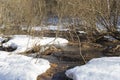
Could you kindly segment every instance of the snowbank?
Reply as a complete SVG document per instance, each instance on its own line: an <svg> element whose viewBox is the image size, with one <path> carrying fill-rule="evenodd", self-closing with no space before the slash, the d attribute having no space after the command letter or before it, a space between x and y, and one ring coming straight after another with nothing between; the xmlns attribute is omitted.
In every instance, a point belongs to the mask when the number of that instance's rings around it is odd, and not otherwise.
<svg viewBox="0 0 120 80"><path fill-rule="evenodd" d="M53 45L66 45L68 42L68 40L61 38L43 37L44 38L35 37L24 35L14 35L13 38L6 43L3 44L3 47L7 47L11 46L12 48L16 48L16 47L18 48L14 51L12 52L15 53L19 53L27 51L25 50L29 50L34 46L38 45L42 46L55 44Z"/></svg>
<svg viewBox="0 0 120 80"><path fill-rule="evenodd" d="M29 57L21 55L10 54L6 52L0 51L0 80L36 80L37 76L43 73L48 69L50 68L50 63L46 60L42 59L38 59L38 60L31 57Z"/></svg>
<svg viewBox="0 0 120 80"><path fill-rule="evenodd" d="M93 59L87 63L88 64L82 66L78 66L72 69L66 71L66 75L70 78L72 78L74 80L120 80L120 57L105 57L103 58Z"/></svg>

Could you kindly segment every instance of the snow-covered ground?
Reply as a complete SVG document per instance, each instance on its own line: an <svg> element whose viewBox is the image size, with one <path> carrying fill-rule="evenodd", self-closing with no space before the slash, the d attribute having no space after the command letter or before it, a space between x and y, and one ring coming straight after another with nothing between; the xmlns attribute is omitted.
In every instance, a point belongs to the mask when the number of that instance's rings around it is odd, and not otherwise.
<svg viewBox="0 0 120 80"><path fill-rule="evenodd" d="M41 46L52 45L52 44L56 45L60 45L64 46L65 45L68 43L68 40L62 38L46 37L38 38L40 37L34 37L26 35L13 35L11 39L8 42L2 43L5 39L2 37L0 37L0 42L2 45L0 46L7 48L9 47L16 48L16 50L12 52L8 52L0 51L0 80L36 80L38 75L42 74L42 73L46 72L46 70L50 68L50 64L48 60L43 59L39 58L38 59L34 58L21 55L17 54L23 52L25 52L27 50L31 49L35 46L39 45Z"/></svg>
<svg viewBox="0 0 120 80"><path fill-rule="evenodd" d="M24 56L22 55L10 54L7 52L0 51L0 80L36 80L38 75L39 75L45 72L46 70L50 68L50 64L47 60L43 59L35 59L31 57Z"/></svg>
<svg viewBox="0 0 120 80"><path fill-rule="evenodd" d="M14 35L12 39L7 42L3 44L3 47L7 47L11 46L13 48L18 48L12 53L21 53L29 50L35 46L39 45L42 46L55 44L53 45L59 45L63 46L67 44L68 42L68 40L61 38L48 37L38 38L40 37L35 37L24 35Z"/></svg>
<svg viewBox="0 0 120 80"><path fill-rule="evenodd" d="M56 25L50 25L48 26L38 26L30 27L28 28L24 26L25 27L21 27L23 31L24 30L29 30L27 29L31 30L36 31L48 30L57 31L55 30L64 31L70 30L69 29L62 25L57 26L59 25L54 26Z"/></svg>
<svg viewBox="0 0 120 80"><path fill-rule="evenodd" d="M66 75L70 78L72 78L74 80L120 80L120 57L102 57L104 58L99 58L93 59L87 63L88 64L82 66L78 66L72 69L66 71Z"/></svg>

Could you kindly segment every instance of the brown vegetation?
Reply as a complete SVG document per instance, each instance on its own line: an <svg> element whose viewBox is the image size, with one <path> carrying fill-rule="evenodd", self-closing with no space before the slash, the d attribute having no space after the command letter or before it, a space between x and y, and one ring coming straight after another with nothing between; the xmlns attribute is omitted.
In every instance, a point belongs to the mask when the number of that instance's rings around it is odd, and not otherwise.
<svg viewBox="0 0 120 80"><path fill-rule="evenodd" d="M65 25L69 27L72 25L69 25L72 23L73 28L76 29L76 27L81 30L85 30L87 33L88 39L95 41L96 39L100 39L98 38L105 35L110 35L119 40L119 34L120 34L118 30L117 31L118 27L119 19L120 7L119 0L79 0L49 0L23 0L25 1L19 0L1 0L0 3L1 4L0 7L1 7L0 12L0 24L5 26L5 30L9 29L9 31L12 30L12 33L19 32L20 26L22 26L24 25L28 27L45 24L44 23L44 20L48 19L49 17L53 17L57 16L59 20L58 26L60 24L61 24L63 19L68 19L67 21L69 22L70 20L70 24L67 24ZM104 30L101 31L98 27L98 25L100 25L102 26Z"/></svg>

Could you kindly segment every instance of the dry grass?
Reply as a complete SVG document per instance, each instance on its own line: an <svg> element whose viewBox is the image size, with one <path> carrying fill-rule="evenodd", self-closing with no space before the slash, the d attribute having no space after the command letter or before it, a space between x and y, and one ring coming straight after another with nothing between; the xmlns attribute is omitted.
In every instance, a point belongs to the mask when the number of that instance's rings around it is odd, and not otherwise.
<svg viewBox="0 0 120 80"><path fill-rule="evenodd" d="M59 52L62 50L60 49L59 49L52 45L53 46L49 46L49 48L45 50L42 54L43 55L50 55L54 53Z"/></svg>

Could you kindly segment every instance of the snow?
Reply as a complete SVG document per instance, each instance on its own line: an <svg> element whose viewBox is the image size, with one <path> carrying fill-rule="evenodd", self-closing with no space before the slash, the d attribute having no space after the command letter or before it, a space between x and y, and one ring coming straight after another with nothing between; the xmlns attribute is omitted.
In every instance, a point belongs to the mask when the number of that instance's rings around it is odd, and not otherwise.
<svg viewBox="0 0 120 80"><path fill-rule="evenodd" d="M102 24L98 23L96 23L97 29L99 32L104 31L106 31L106 29Z"/></svg>
<svg viewBox="0 0 120 80"><path fill-rule="evenodd" d="M70 29L68 29L64 26L60 25L59 26L55 25L51 25L47 26L43 25L45 26L37 26L31 27L31 30L36 31L48 30L57 31L55 30L62 31L66 31ZM26 27L22 27L22 30L27 30L29 28Z"/></svg>
<svg viewBox="0 0 120 80"><path fill-rule="evenodd" d="M65 74L70 78L72 78L74 80L120 80L120 57L102 57L104 58L99 58L93 59L86 64L82 66L78 66L74 68L67 70Z"/></svg>
<svg viewBox="0 0 120 80"><path fill-rule="evenodd" d="M11 47L16 49L15 51L9 52L0 51L0 80L37 80L37 76L42 74L46 72L50 67L50 65L49 61L41 58L35 58L22 55L19 55L19 53L26 52L24 51L32 49L35 46L39 45L42 46L46 46L48 47L50 45L58 45L65 46L68 42L69 41L63 38L47 37L41 37L43 38L38 37L34 37L26 35L13 35L8 42L2 43L2 47L7 48ZM5 39L1 37L0 36L0 40L1 42ZM41 47L41 51L43 51L46 49Z"/></svg>
<svg viewBox="0 0 120 80"><path fill-rule="evenodd" d="M111 36L104 36L104 38L106 38L110 41L112 41L117 40Z"/></svg>
<svg viewBox="0 0 120 80"><path fill-rule="evenodd" d="M47 30L47 28L45 27L35 26L37 27L32 27L31 30L38 31Z"/></svg>
<svg viewBox="0 0 120 80"><path fill-rule="evenodd" d="M48 25L48 30L54 30L65 31L70 30L66 28L66 30L63 26L59 25L61 26L56 26L50 25L49 27Z"/></svg>
<svg viewBox="0 0 120 80"><path fill-rule="evenodd" d="M37 76L45 72L46 72L46 70L50 68L50 64L47 60L43 59L37 59L30 57L24 56L22 55L10 54L7 52L0 51L0 80L37 80Z"/></svg>
<svg viewBox="0 0 120 80"><path fill-rule="evenodd" d="M12 53L21 53L27 51L31 49L35 46L39 45L42 46L55 44L53 45L62 45L63 46L67 44L68 42L68 40L61 38L48 37L38 38L40 37L35 37L24 35L14 35L12 39L7 42L3 44L3 47L9 47L16 48L17 46L17 49Z"/></svg>
<svg viewBox="0 0 120 80"><path fill-rule="evenodd" d="M86 32L84 31L77 31L81 34L86 34Z"/></svg>
<svg viewBox="0 0 120 80"><path fill-rule="evenodd" d="M1 34L0 36L0 46L2 46L2 43L6 40L8 39L4 37L3 38Z"/></svg>

